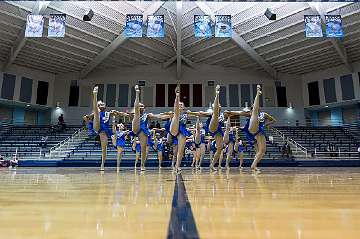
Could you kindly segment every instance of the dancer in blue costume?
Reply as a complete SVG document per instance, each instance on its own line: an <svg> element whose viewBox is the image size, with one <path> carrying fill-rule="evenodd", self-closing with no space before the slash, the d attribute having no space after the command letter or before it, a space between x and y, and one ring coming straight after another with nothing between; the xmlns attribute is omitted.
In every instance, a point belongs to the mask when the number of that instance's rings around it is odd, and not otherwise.
<svg viewBox="0 0 360 239"><path fill-rule="evenodd" d="M224 126L224 115L220 113L221 109L220 103L219 99L220 87L221 86L217 85L215 91L215 98L213 104L213 108L212 112L189 112L189 115L193 115L203 117L208 117L208 118L205 124L205 128L206 132L213 136L216 142L216 149L217 149L211 162L210 167L211 170L216 170L215 166L214 165L220 158L223 152L223 137L224 135L222 127Z"/></svg>
<svg viewBox="0 0 360 239"><path fill-rule="evenodd" d="M161 137L161 135L160 134L156 134L156 136L154 138L154 148L156 152L157 150L157 155L159 164L159 168L162 168L162 164L164 151L166 139L165 137Z"/></svg>
<svg viewBox="0 0 360 239"><path fill-rule="evenodd" d="M178 142L177 150L176 165L175 169L178 173L179 172L181 171L180 167L181 163L184 153L187 136L188 137L192 135L190 131L186 128L187 118L188 118L188 114L184 112L185 108L183 102L180 102L180 88L178 85L175 91L175 92L176 95L174 103L174 110L170 125L170 134L173 136L177 137L177 144Z"/></svg>
<svg viewBox="0 0 360 239"><path fill-rule="evenodd" d="M151 140L151 134L148 123L149 119L154 119L165 120L170 118L170 116L169 115L161 114L156 115L151 113L145 113L145 106L141 103L140 102L140 90L138 85L136 85L135 87L136 97L135 95L134 110L134 115L132 123L132 130L133 134L138 136L140 141L141 147L141 170L145 170L145 164L147 157L148 146L152 145Z"/></svg>
<svg viewBox="0 0 360 239"><path fill-rule="evenodd" d="M194 165L197 169L200 168L201 164L200 163L205 153L206 148L205 143L205 135L206 133L201 121L200 122L200 117L197 117L197 119L195 127L194 140L195 150L195 155L192 166L194 167Z"/></svg>
<svg viewBox="0 0 360 239"><path fill-rule="evenodd" d="M93 118L93 128L99 135L101 144L102 154L101 162L101 166L100 170L104 172L104 166L106 158L107 151L108 139L112 135L112 131L109 124L110 122L110 117L113 115L124 116L128 116L128 114L126 113L113 110L109 112L106 112L106 106L104 102L100 101L97 100L98 87L95 87L93 91L93 102L92 100L93 112L92 114Z"/></svg>
<svg viewBox="0 0 360 239"><path fill-rule="evenodd" d="M113 135L111 136L113 145L117 150L117 172L119 172L120 168L121 158L122 160L122 154L124 151L126 145L126 141L125 136L129 134L129 131L124 129L126 128L124 126L122 123L118 124L116 124L115 118L117 117L113 116Z"/></svg>
<svg viewBox="0 0 360 239"><path fill-rule="evenodd" d="M230 117L227 118L225 133L224 136L224 143L226 146L226 154L227 152L226 159L226 168L229 169L229 164L233 155L234 148L235 142L235 134L237 133L237 129L235 127L231 127ZM219 168L221 168L221 160L219 163Z"/></svg>
<svg viewBox="0 0 360 239"><path fill-rule="evenodd" d="M177 153L178 145L177 137L171 135L170 131L171 119L173 116L173 112L168 112L164 113L161 113L170 117L171 118L167 120L164 127L165 127L166 135L168 144L171 145L172 149L172 153L173 157L172 158L172 162L171 166L174 170L175 166Z"/></svg>
<svg viewBox="0 0 360 239"><path fill-rule="evenodd" d="M251 169L258 170L257 165L262 159L265 154L266 148L265 127L269 126L276 122L275 118L268 114L264 112L260 112L260 95L262 94L260 85L257 86L257 92L254 101L252 109L250 112L236 111L238 112L225 112L233 117L233 115L240 116L244 116L248 118L244 127L243 130L246 134L247 140L250 145L254 145L255 152L256 152L254 160L251 166Z"/></svg>

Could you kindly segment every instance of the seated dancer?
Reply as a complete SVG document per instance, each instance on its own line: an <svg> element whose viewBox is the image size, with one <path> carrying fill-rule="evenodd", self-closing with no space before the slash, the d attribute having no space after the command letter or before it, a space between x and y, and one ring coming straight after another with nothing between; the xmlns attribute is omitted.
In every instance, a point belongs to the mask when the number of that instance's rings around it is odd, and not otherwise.
<svg viewBox="0 0 360 239"><path fill-rule="evenodd" d="M214 164L219 160L221 155L223 152L223 139L224 133L222 127L223 129L224 123L224 114L220 114L221 108L219 100L220 86L218 85L217 84L215 94L215 98L213 104L213 112L189 112L189 115L193 115L201 117L203 116L208 117L205 126L206 133L210 133L210 135L214 137L216 144L215 142L216 147L216 151L210 165L210 169L215 170Z"/></svg>
<svg viewBox="0 0 360 239"><path fill-rule="evenodd" d="M122 154L124 151L126 143L125 136L130 133L129 132L129 131L124 129L126 128L124 126L122 123L118 124L116 124L115 118L117 117L113 116L113 135L111 136L113 145L117 150L117 172L119 172L121 160L122 158Z"/></svg>
<svg viewBox="0 0 360 239"><path fill-rule="evenodd" d="M141 170L145 170L145 164L147 157L148 147L152 145L151 134L148 123L149 119L153 119L164 120L171 118L169 115L160 114L156 115L151 113L145 113L145 107L140 101L140 90L138 85L136 85L135 88L136 95L134 105L134 115L132 123L132 131L134 135L138 136L141 146Z"/></svg>
<svg viewBox="0 0 360 239"><path fill-rule="evenodd" d="M136 169L138 161L139 161L140 156L142 152L141 148L141 144L139 138L139 136L138 138L137 136L133 138L132 143L132 148L135 153L135 163L134 168Z"/></svg>
<svg viewBox="0 0 360 239"><path fill-rule="evenodd" d="M226 151L225 149L226 155L226 168L229 169L229 164L233 155L234 148L235 142L235 131L237 134L237 130L235 127L231 127L230 118L229 116L227 119L225 132L224 135L224 143L226 146ZM219 169L221 166L221 160L219 163Z"/></svg>
<svg viewBox="0 0 360 239"><path fill-rule="evenodd" d="M96 86L93 91L93 111L92 115L93 119L93 130L99 134L101 144L102 152L102 158L100 171L104 171L104 166L106 158L108 141L108 138L112 136L112 130L111 130L109 125L110 121L110 117L113 115L124 116L128 116L128 114L123 112L120 112L113 110L109 112L106 112L106 106L104 102L100 101L97 100L98 87Z"/></svg>
<svg viewBox="0 0 360 239"><path fill-rule="evenodd" d="M183 102L180 102L180 93L179 86L178 86L175 91L176 97L175 96L174 109L173 116L170 125L170 133L171 135L176 137L178 145L177 148L176 165L175 169L178 173L179 172L181 171L180 167L182 159L184 155L184 152L186 143L186 139L192 135L190 131L186 128L186 126L188 115L187 113L184 113L185 108Z"/></svg>
<svg viewBox="0 0 360 239"><path fill-rule="evenodd" d="M251 169L258 170L257 165L262 159L265 154L266 149L265 127L266 127L276 122L276 120L269 114L264 112L260 112L260 95L262 94L260 85L257 85L257 92L254 101L253 106L250 112L241 112L243 111L232 112L228 111L227 114L231 115L244 116L248 118L244 127L243 130L245 133L249 144L254 146L255 152L256 152L254 160L251 166Z"/></svg>

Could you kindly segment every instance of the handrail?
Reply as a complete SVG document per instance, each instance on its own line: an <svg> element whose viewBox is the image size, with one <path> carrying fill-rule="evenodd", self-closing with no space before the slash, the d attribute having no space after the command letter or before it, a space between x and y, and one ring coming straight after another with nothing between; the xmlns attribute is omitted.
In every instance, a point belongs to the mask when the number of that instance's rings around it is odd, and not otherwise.
<svg viewBox="0 0 360 239"><path fill-rule="evenodd" d="M67 143L71 140L73 140L74 137L80 134L83 130L81 127L80 129L79 129L72 134L72 135L65 139L60 142L54 146L50 148L49 153L50 156L52 156L53 152L57 149L61 147Z"/></svg>
<svg viewBox="0 0 360 239"><path fill-rule="evenodd" d="M286 140L296 148L296 152L299 149L304 153L306 158L308 157L308 151L305 147L301 145L291 138L287 136L279 130L273 127L271 129L285 141Z"/></svg>

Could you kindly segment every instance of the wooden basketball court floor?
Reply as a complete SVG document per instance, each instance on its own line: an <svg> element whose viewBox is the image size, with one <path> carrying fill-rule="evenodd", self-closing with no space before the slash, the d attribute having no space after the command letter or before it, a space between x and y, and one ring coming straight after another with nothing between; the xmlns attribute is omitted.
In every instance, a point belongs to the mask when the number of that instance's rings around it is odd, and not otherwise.
<svg viewBox="0 0 360 239"><path fill-rule="evenodd" d="M107 168L103 174L92 168L19 168L15 170L0 169L0 238L12 239L23 238L87 238L248 238L301 239L305 238L338 239L360 238L360 168L263 168L262 173L254 174L249 169L239 170L234 168L229 171L224 170L211 174L207 169L197 173L186 169L179 175L173 174L170 169L149 169L143 173L132 169L122 169L118 175L113 168Z"/></svg>

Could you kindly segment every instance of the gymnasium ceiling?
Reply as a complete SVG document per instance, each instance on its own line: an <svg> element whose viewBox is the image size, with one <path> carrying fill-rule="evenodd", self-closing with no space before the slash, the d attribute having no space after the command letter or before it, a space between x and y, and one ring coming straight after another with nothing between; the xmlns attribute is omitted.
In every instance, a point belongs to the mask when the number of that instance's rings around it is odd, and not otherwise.
<svg viewBox="0 0 360 239"><path fill-rule="evenodd" d="M351 70L351 62L360 61L360 4L347 2L339 3L263 2L181 2L182 6L170 1L164 2L100 1L83 2L61 1L43 2L41 7L38 2L25 1L17 2L0 2L0 61L4 62L4 69L10 65L14 64L55 73L78 72L84 77L93 70L137 65L160 64L166 67L181 59L186 64L193 67L200 63L253 70L263 70L274 76L278 73L300 74L345 64ZM67 13L65 38L24 39L24 28L27 14L38 11L45 16L54 13ZM124 28L125 17L126 13L141 14L160 14L165 16L166 37L161 39L147 38L124 39L121 34ZM325 38L311 39L304 37L304 15L342 14L345 34L345 38L341 40L333 40ZM218 14L232 15L233 37L229 39L216 38L208 39L195 38L193 32L193 16L199 14L213 15ZM81 21L86 8L91 8L95 13L91 22ZM277 15L277 21L269 21L263 14L267 8L271 8ZM47 21L45 21L45 33L47 30ZM177 47L181 43L181 48Z"/></svg>

